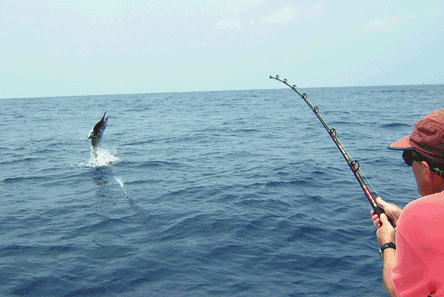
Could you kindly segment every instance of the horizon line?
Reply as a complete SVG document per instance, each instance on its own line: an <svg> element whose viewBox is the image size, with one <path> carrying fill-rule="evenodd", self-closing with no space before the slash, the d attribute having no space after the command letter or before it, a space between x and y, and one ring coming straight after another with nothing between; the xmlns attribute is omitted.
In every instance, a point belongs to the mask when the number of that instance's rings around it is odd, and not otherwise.
<svg viewBox="0 0 444 297"><path fill-rule="evenodd" d="M0 97L0 100L19 99L27 99L50 98L78 97L99 96L109 96L130 95L153 94L183 93L192 93L215 92L221 92L244 91L254 91L273 90L288 89L283 87L281 88L252 89L238 89L216 90L210 90L182 91L168 91L150 92L128 93L101 94L72 95L58 95L50 96L16 97ZM423 83L421 84L411 84L389 85L381 85L343 86L325 86L303 87L301 89L326 88L361 88L380 87L403 86L435 86L444 85L444 83ZM297 87L299 89L302 87Z"/></svg>

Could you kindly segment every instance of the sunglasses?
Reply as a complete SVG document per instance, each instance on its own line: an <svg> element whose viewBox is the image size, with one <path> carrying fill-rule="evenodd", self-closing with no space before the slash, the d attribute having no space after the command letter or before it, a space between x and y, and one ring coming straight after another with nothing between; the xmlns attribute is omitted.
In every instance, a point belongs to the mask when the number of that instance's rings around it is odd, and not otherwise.
<svg viewBox="0 0 444 297"><path fill-rule="evenodd" d="M426 161L430 162L426 157L420 154L413 150L404 150L403 154L402 155L403 158L405 163L409 166L412 166L414 160L419 161Z"/></svg>
<svg viewBox="0 0 444 297"><path fill-rule="evenodd" d="M413 150L405 150L402 155L404 161L408 166L412 166L414 160L415 161L426 161L429 165L432 171L437 174L443 178L444 178L444 169L443 165L435 163L426 157Z"/></svg>

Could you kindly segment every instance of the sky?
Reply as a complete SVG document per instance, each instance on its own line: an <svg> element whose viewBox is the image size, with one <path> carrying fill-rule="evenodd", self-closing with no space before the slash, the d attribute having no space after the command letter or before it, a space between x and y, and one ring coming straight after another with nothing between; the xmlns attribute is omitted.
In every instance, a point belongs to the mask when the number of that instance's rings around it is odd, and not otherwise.
<svg viewBox="0 0 444 297"><path fill-rule="evenodd" d="M64 1L0 0L0 98L10 98L204 91L266 89L282 88L281 83L269 79L269 75L279 75L299 87L329 87L420 84L444 84L444 0L364 1L337 0L315 1L256 0L146 0L88 0Z"/></svg>

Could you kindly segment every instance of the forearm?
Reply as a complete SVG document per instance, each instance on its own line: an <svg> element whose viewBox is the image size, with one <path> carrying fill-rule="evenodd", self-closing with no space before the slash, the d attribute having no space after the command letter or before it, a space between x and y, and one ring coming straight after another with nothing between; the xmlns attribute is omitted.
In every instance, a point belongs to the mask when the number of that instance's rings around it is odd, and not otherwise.
<svg viewBox="0 0 444 297"><path fill-rule="evenodd" d="M382 275L384 287L389 297L397 297L396 293L394 289L392 278L392 270L395 262L396 256L396 250L394 249L389 248L384 250L383 255L383 275Z"/></svg>

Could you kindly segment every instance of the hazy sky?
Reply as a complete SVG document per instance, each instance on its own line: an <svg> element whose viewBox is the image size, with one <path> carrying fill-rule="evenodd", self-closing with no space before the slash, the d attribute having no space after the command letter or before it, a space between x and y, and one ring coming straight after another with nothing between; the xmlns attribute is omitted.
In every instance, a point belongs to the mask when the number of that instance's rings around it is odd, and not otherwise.
<svg viewBox="0 0 444 297"><path fill-rule="evenodd" d="M178 0L142 1L136 0L114 1L79 0L71 1L52 0L44 1L0 0L0 98L169 92L283 88L281 84L267 77L277 74L300 87L391 85L434 83L444 83L444 1L386 1L378 0L366 1L334 0L318 1L248 0Z"/></svg>

